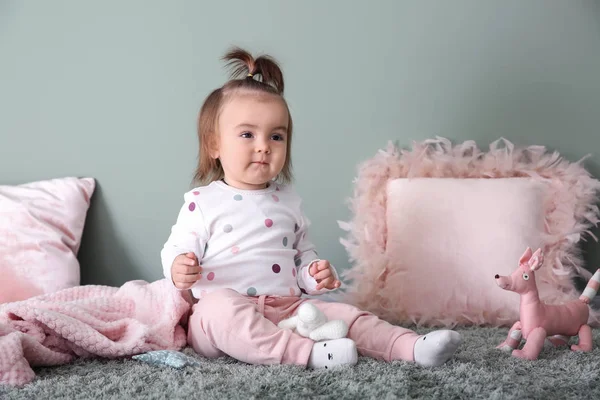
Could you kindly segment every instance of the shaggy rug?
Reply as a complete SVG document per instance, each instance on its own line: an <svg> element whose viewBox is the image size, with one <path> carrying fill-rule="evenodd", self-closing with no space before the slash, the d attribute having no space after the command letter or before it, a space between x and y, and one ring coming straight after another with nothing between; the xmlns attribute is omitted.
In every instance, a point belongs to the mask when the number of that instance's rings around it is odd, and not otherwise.
<svg viewBox="0 0 600 400"><path fill-rule="evenodd" d="M600 330L594 330L594 350L590 353L575 353L565 349L545 349L537 361L525 361L513 358L494 347L506 337L507 329L495 328L456 328L463 336L463 342L454 359L441 367L423 368L407 362L384 363L361 357L355 367L330 370L307 370L292 366L251 366L226 358L214 360L198 358L201 365L179 369L147 364L132 359L114 360L80 360L64 366L36 369L37 377L33 382L19 389L0 386L0 399L192 399L299 399L385 399L408 398L443 399L565 399L600 398ZM194 355L190 348L186 348L184 353ZM428 330L418 329L422 334Z"/></svg>

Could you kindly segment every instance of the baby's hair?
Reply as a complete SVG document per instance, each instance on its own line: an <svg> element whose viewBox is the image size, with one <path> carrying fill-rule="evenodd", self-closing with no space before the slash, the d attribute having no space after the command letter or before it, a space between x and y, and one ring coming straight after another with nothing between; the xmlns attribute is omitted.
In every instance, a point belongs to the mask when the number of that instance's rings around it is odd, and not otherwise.
<svg viewBox="0 0 600 400"><path fill-rule="evenodd" d="M211 157L210 153L217 140L218 128L218 120L222 107L232 96L241 91L280 96L288 111L287 154L283 168L277 179L281 183L288 183L292 181L291 145L292 133L292 119L286 102L283 96L284 84L282 72L277 62L271 57L267 55L261 55L255 59L251 54L240 48L235 47L228 51L222 59L230 70L230 80L221 87L210 93L203 103L198 118L198 133L199 145L198 164L194 179L195 183L206 184L224 178L224 172L219 160Z"/></svg>

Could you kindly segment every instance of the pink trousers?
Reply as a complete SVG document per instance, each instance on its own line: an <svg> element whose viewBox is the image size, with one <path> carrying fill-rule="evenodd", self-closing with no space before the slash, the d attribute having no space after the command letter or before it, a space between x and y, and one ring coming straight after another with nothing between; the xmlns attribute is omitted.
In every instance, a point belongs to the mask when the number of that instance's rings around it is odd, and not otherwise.
<svg viewBox="0 0 600 400"><path fill-rule="evenodd" d="M355 341L359 354L387 361L396 360L413 361L413 347L419 335L410 330L389 324L368 312L362 311L351 305L296 297L249 297L229 289L223 289L211 293L203 297L193 308L188 324L188 343L199 354L209 358L215 358L226 355L241 361L253 364L286 364L307 365L314 341L287 330L279 329L278 322L291 316L300 304L307 302L314 304L330 319L342 319L349 325L348 337Z"/></svg>

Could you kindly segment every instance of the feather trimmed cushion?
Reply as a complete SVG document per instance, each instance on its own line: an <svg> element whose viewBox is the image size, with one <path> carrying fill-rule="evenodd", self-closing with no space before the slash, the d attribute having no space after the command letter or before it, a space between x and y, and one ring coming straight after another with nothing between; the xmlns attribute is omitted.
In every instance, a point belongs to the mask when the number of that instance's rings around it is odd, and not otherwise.
<svg viewBox="0 0 600 400"><path fill-rule="evenodd" d="M590 176L580 162L571 163L539 146L516 148L504 138L492 143L488 152L481 152L472 140L455 146L443 138L415 143L411 151L399 149L391 145L360 167L351 206L353 216L351 222L339 225L350 233L342 242L349 254L353 267L344 274L351 281L343 299L394 323L412 323L429 326L480 325L508 326L518 319L519 295L499 289L494 282L494 274L511 274L526 246L544 248L546 263L537 278L541 299L554 305L579 297L572 278L579 276L589 280L591 273L584 268L578 243L598 221L597 195L600 182ZM596 326L600 320L600 313L593 309L589 321Z"/></svg>

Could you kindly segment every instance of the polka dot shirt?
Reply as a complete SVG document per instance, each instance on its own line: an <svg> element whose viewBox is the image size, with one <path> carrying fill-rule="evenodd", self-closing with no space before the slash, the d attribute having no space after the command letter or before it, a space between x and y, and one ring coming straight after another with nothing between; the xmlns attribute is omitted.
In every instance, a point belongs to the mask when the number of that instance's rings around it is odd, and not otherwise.
<svg viewBox="0 0 600 400"><path fill-rule="evenodd" d="M184 201L177 220L161 253L164 275L170 281L172 261L180 254L195 252L203 269L202 277L192 288L193 295L198 298L209 292L224 288L232 289L249 296L269 295L274 296L299 296L303 293L318 294L328 290L316 290L317 283L308 273L308 266L318 258L314 245L307 238L308 221L301 211L301 200L291 187L274 184L263 190L240 190L229 186L220 180L207 186L194 189L184 195Z"/></svg>

